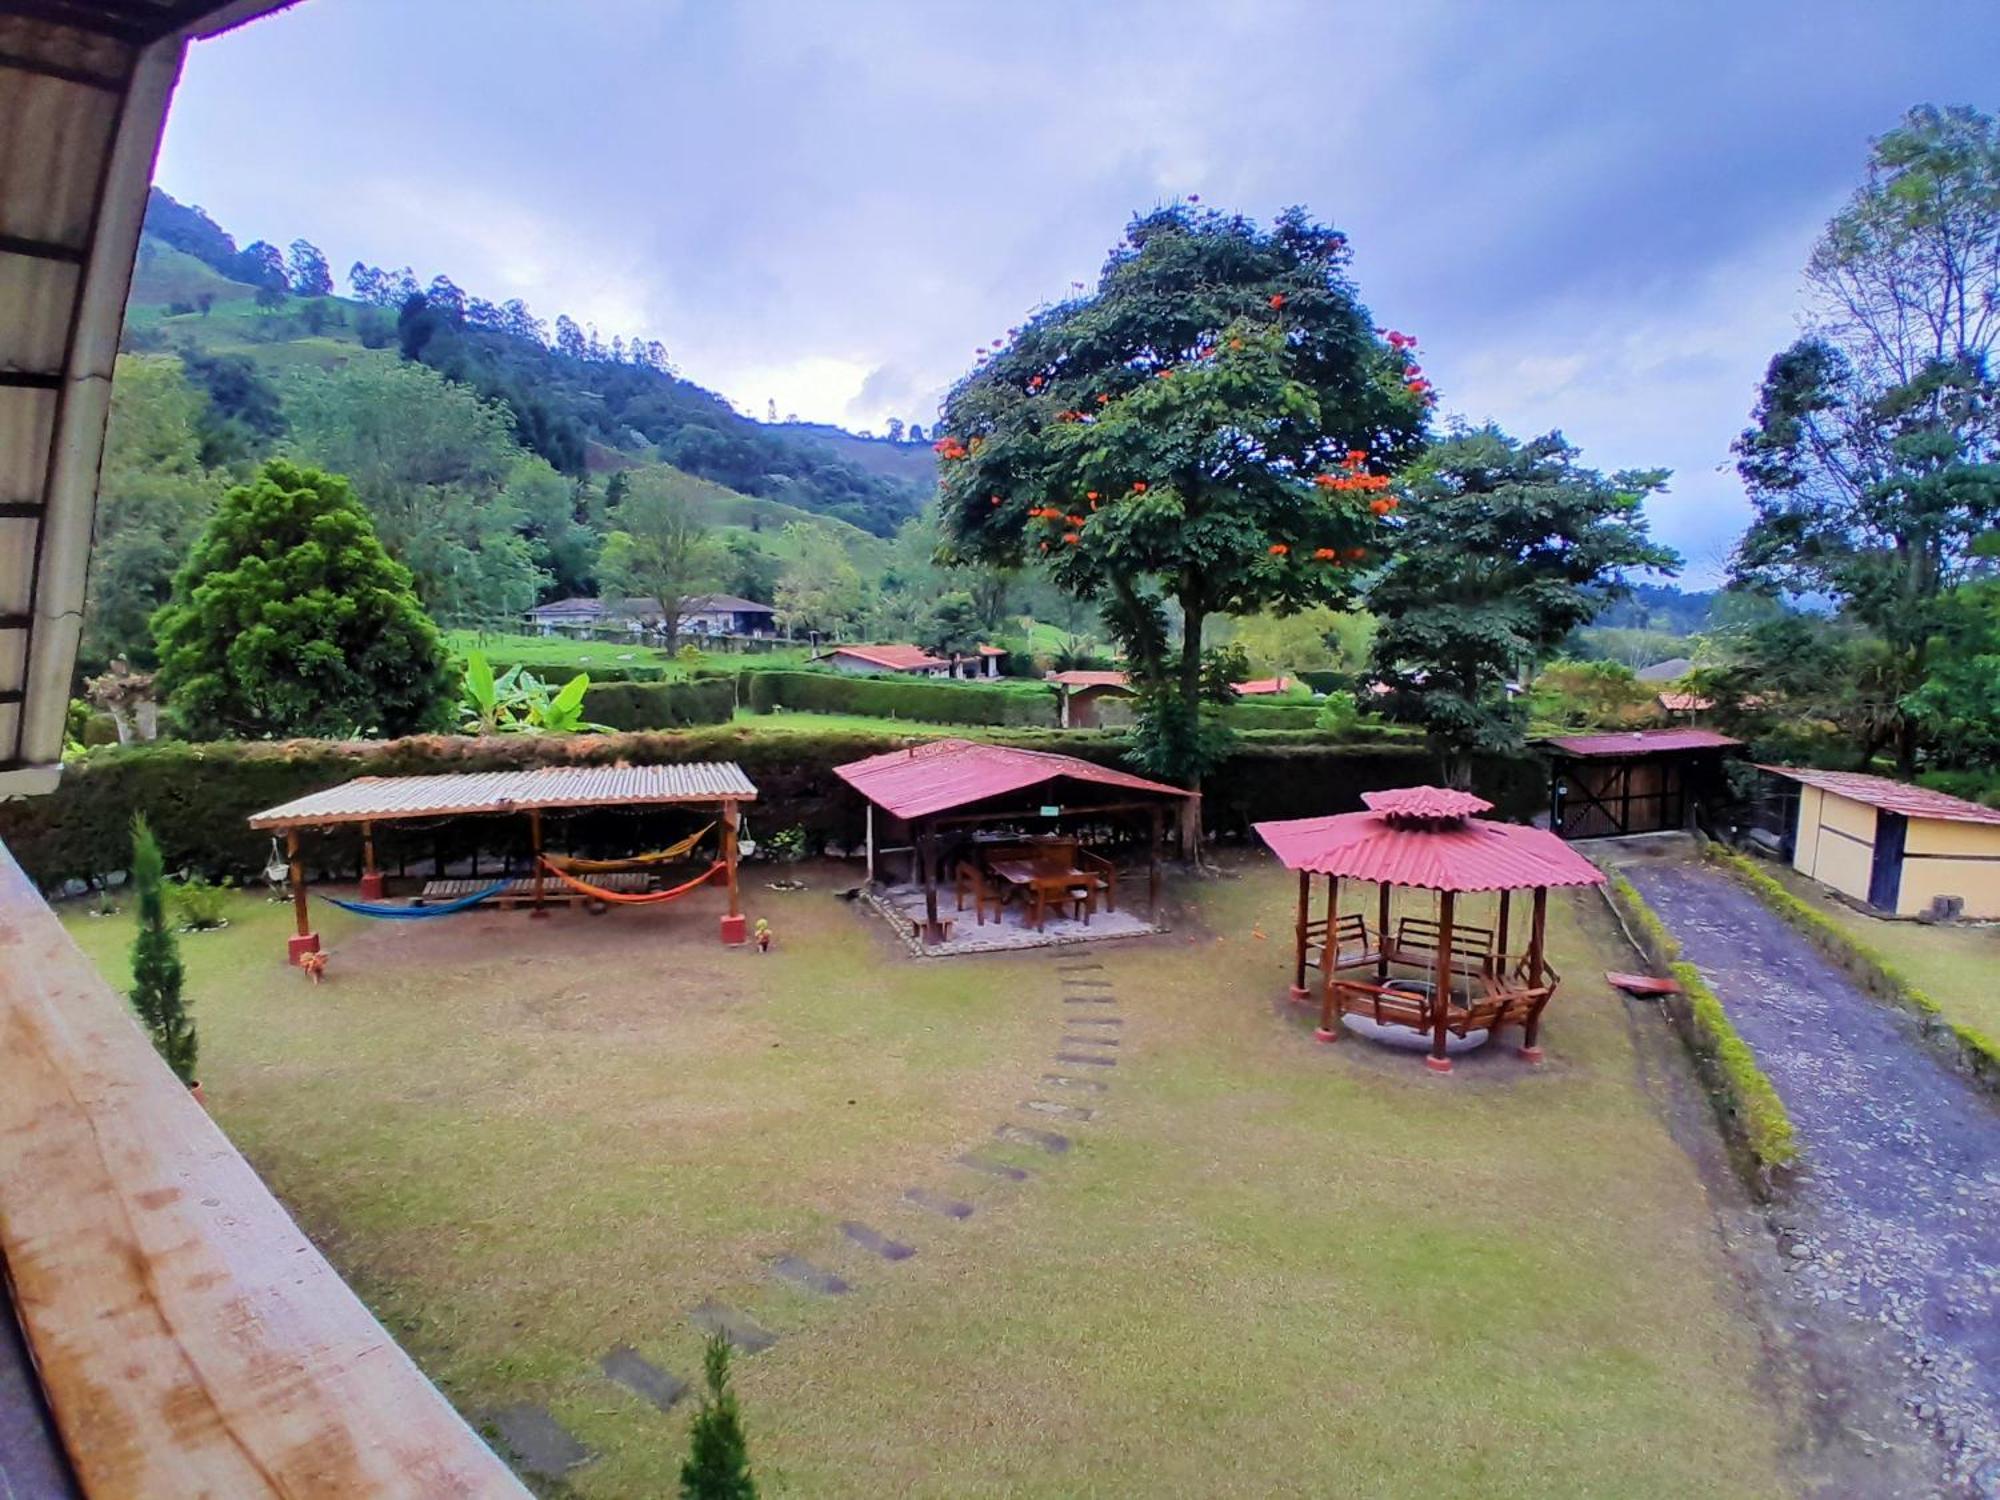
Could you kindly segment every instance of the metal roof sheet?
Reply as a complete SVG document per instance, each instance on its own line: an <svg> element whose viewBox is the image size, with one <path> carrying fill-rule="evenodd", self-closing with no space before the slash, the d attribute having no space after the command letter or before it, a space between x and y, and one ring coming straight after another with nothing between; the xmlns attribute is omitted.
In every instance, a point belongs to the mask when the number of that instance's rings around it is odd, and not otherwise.
<svg viewBox="0 0 2000 1500"><path fill-rule="evenodd" d="M255 828L309 827L360 821L382 821L439 815L494 813L536 808L753 801L757 795L755 786L735 763L689 763L670 765L616 766L557 766L526 770L391 777L363 777L278 805L248 819Z"/></svg>
<svg viewBox="0 0 2000 1500"><path fill-rule="evenodd" d="M1493 810L1492 802L1467 791L1426 786L1417 786L1362 793L1362 801L1369 810L1381 814L1420 818L1462 818Z"/></svg>
<svg viewBox="0 0 2000 1500"><path fill-rule="evenodd" d="M1079 688L1104 687L1130 687L1129 678L1125 672L1113 670L1070 670L1051 674L1046 680L1065 686Z"/></svg>
<svg viewBox="0 0 2000 1500"><path fill-rule="evenodd" d="M1958 822L2000 825L2000 809L1986 807L1943 792L1864 773L1843 772L1760 764L1759 768L1842 797L1910 817Z"/></svg>
<svg viewBox="0 0 2000 1500"><path fill-rule="evenodd" d="M1456 823L1423 827L1398 826L1382 813L1372 810L1323 817L1257 823L1254 828L1287 868L1385 884L1458 893L1601 884L1605 874L1547 829L1469 818Z"/></svg>
<svg viewBox="0 0 2000 1500"><path fill-rule="evenodd" d="M924 817L1061 779L1178 798L1192 797L1193 792L1058 754L949 738L837 766L835 773L875 805L900 818Z"/></svg>
<svg viewBox="0 0 2000 1500"><path fill-rule="evenodd" d="M1233 688L1236 694L1241 697L1283 694L1292 688L1292 679L1286 675L1262 679L1255 679L1234 683Z"/></svg>
<svg viewBox="0 0 2000 1500"><path fill-rule="evenodd" d="M1741 741L1711 730L1691 728L1665 728L1549 738L1541 742L1571 756L1591 758L1629 757L1740 746Z"/></svg>

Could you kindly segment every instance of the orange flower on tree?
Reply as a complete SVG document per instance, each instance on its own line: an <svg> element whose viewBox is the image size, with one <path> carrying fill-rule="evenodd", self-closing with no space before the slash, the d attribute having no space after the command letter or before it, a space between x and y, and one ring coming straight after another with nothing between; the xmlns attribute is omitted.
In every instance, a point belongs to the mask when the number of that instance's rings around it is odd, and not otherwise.
<svg viewBox="0 0 2000 1500"><path fill-rule="evenodd" d="M1316 560L1325 561L1331 561L1336 560L1338 555L1335 549L1328 547L1321 547L1314 550L1313 556Z"/></svg>
<svg viewBox="0 0 2000 1500"><path fill-rule="evenodd" d="M1286 556L1290 550L1289 546L1284 543L1273 543L1268 549L1269 555L1280 557Z"/></svg>
<svg viewBox="0 0 2000 1500"><path fill-rule="evenodd" d="M1133 493L1145 493L1147 489L1147 483L1144 481L1135 481L1132 486Z"/></svg>
<svg viewBox="0 0 2000 1500"><path fill-rule="evenodd" d="M1093 490L1088 492L1086 497L1089 501L1096 502L1100 497L1098 492Z"/></svg>
<svg viewBox="0 0 2000 1500"><path fill-rule="evenodd" d="M1283 293L1275 293L1269 299L1269 306L1274 310L1279 310L1283 308L1287 299Z"/></svg>
<svg viewBox="0 0 2000 1500"><path fill-rule="evenodd" d="M1073 546L1079 544L1081 539L1079 533L1072 531L1064 534L1062 539L1065 543Z"/></svg>
<svg viewBox="0 0 2000 1500"><path fill-rule="evenodd" d="M1378 498L1370 503L1370 509L1376 516L1387 516L1395 507L1395 501L1385 498Z"/></svg>

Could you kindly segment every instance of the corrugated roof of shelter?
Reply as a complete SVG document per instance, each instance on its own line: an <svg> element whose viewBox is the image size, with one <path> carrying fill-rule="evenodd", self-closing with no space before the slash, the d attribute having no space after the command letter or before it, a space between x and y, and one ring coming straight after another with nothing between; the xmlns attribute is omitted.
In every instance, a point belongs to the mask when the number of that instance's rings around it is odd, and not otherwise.
<svg viewBox="0 0 2000 1500"><path fill-rule="evenodd" d="M1724 748L1742 745L1741 741L1711 730L1679 727L1548 738L1540 742L1571 756L1612 758Z"/></svg>
<svg viewBox="0 0 2000 1500"><path fill-rule="evenodd" d="M1164 796L1191 798L1193 792L1097 765L1071 756L957 739L945 739L837 766L834 773L873 803L899 818L924 817L1062 779Z"/></svg>
<svg viewBox="0 0 2000 1500"><path fill-rule="evenodd" d="M936 657L916 646L903 644L881 645L834 645L821 656L848 655L891 670L906 671L950 667L950 662Z"/></svg>
<svg viewBox="0 0 2000 1500"><path fill-rule="evenodd" d="M1373 810L1322 817L1257 823L1254 828L1287 868L1385 884L1458 893L1601 884L1605 874L1547 829L1468 818L1454 823L1417 827L1396 824L1389 816Z"/></svg>
<svg viewBox="0 0 2000 1500"><path fill-rule="evenodd" d="M1065 686L1080 688L1103 687L1130 687L1129 678L1125 672L1113 670L1070 670L1051 674L1046 680Z"/></svg>
<svg viewBox="0 0 2000 1500"><path fill-rule="evenodd" d="M1416 786L1362 793L1362 800L1367 809L1380 814L1422 818L1461 818L1491 811L1495 804L1468 791L1426 786Z"/></svg>
<svg viewBox="0 0 2000 1500"><path fill-rule="evenodd" d="M1238 696L1250 696L1273 695L1288 692L1292 686L1292 679L1286 676L1278 676L1270 678L1250 680L1233 684L1233 689Z"/></svg>
<svg viewBox="0 0 2000 1500"><path fill-rule="evenodd" d="M1713 699L1690 693L1679 693L1663 692L1656 695L1657 700L1663 709L1669 712L1697 712L1706 711L1714 707Z"/></svg>
<svg viewBox="0 0 2000 1500"><path fill-rule="evenodd" d="M1694 663L1687 657L1675 657L1658 662L1637 670L1634 675L1636 680L1642 682L1670 682L1680 679L1693 670Z"/></svg>
<svg viewBox="0 0 2000 1500"><path fill-rule="evenodd" d="M536 808L658 805L756 800L756 787L735 763L689 763L672 765L546 767L528 770L389 777L362 777L260 812L248 820L254 828L313 827L361 821L382 821L443 815L497 813Z"/></svg>
<svg viewBox="0 0 2000 1500"><path fill-rule="evenodd" d="M1967 823L2000 824L2000 809L1991 808L1935 790L1869 774L1760 764L1759 768L1842 797L1910 817Z"/></svg>

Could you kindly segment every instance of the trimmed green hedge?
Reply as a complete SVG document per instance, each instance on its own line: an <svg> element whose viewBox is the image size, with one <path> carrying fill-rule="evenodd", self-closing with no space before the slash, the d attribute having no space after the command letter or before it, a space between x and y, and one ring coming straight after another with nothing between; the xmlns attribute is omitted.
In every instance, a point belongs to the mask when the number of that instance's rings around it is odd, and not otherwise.
<svg viewBox="0 0 2000 1500"><path fill-rule="evenodd" d="M686 682L625 682L599 683L594 680L585 692L584 719L621 731L680 728L728 723L734 714L736 695L734 681L725 678Z"/></svg>
<svg viewBox="0 0 2000 1500"><path fill-rule="evenodd" d="M1058 699L1055 689L1043 683L1017 681L965 682L942 679L852 676L831 671L747 671L738 678L740 699L754 712L765 713L776 709L849 714L947 724L1053 727L1058 721Z"/></svg>
<svg viewBox="0 0 2000 1500"><path fill-rule="evenodd" d="M1946 1017L1935 998L1900 974L1892 960L1861 940L1740 854L1711 844L1708 856L1734 875L1779 915L1807 936L1874 994L1903 1006L1917 1015L1926 1038L1946 1043L1962 1066L1987 1089L2000 1091L2000 1041Z"/></svg>
<svg viewBox="0 0 2000 1500"><path fill-rule="evenodd" d="M1637 941L1655 972L1669 973L1682 985L1683 995L1667 1007L1712 1087L1724 1126L1764 1178L1794 1166L1799 1155L1795 1132L1779 1095L1698 970L1680 959L1680 946L1629 880L1614 872L1609 883L1613 902L1636 930Z"/></svg>
<svg viewBox="0 0 2000 1500"><path fill-rule="evenodd" d="M863 804L833 773L840 764L935 737L941 732L763 733L740 723L676 731L598 735L420 736L397 741L167 742L95 750L69 765L52 795L0 803L0 835L30 875L46 888L126 868L131 814L146 811L171 867L190 866L209 876L255 877L266 861L270 836L247 828L253 813L361 775L405 775L513 769L542 765L736 761L760 790L748 817L757 831L802 826L814 841L860 842ZM1433 780L1435 765L1419 745L1266 744L1245 742L1204 787L1205 823L1217 835L1247 839L1252 821L1354 810L1362 792ZM384 865L523 850L526 819L493 817L447 820L434 828L379 828L378 846ZM615 855L680 830L671 817L622 811L558 817L550 835L578 853ZM983 730L983 737L1125 769L1123 736L1091 731ZM1477 786L1509 815L1523 816L1540 802L1541 776L1534 763L1497 761L1478 767ZM352 829L311 835L305 842L314 869L347 874L359 866L358 832Z"/></svg>
<svg viewBox="0 0 2000 1500"><path fill-rule="evenodd" d="M1225 720L1231 727L1241 731L1272 730L1309 730L1316 726L1321 705L1308 701L1270 701L1254 699L1229 705L1225 712Z"/></svg>

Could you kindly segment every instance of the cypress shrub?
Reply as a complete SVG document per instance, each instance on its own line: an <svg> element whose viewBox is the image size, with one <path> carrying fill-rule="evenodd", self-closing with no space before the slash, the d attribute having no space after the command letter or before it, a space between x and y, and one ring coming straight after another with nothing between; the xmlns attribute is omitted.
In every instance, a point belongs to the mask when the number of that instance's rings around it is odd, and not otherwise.
<svg viewBox="0 0 2000 1500"><path fill-rule="evenodd" d="M133 982L130 1000L161 1058L184 1084L193 1085L198 1047L194 1025L185 1008L183 993L184 970L176 939L166 920L164 863L159 846L142 814L131 819L131 872L137 911L137 933L131 951Z"/></svg>
<svg viewBox="0 0 2000 1500"><path fill-rule="evenodd" d="M756 1500L757 1488L749 1470L747 1445L737 1399L729 1383L730 1347L724 1335L711 1333L704 1348L705 1389L690 1429L690 1452L680 1471L681 1500Z"/></svg>

